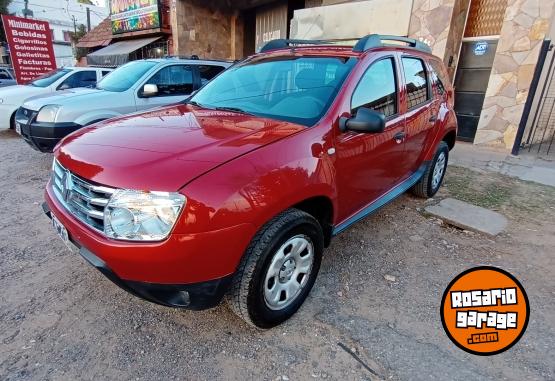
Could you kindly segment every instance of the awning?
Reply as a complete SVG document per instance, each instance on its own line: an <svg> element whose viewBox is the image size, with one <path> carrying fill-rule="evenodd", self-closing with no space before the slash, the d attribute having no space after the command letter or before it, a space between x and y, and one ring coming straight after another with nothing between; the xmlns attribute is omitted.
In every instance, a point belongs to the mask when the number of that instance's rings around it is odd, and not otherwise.
<svg viewBox="0 0 555 381"><path fill-rule="evenodd" d="M118 66L129 61L129 55L135 51L161 38L162 37L153 37L149 38L119 41L87 55L87 62L89 65L102 66Z"/></svg>

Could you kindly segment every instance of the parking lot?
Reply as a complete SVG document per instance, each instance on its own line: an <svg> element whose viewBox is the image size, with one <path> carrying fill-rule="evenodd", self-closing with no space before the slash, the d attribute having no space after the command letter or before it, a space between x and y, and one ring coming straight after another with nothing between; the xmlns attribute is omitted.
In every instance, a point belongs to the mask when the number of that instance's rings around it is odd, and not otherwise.
<svg viewBox="0 0 555 381"><path fill-rule="evenodd" d="M42 195L53 156L32 151L13 131L0 131L0 343L0 380L53 380L90 379L100 380L247 379L290 380L315 378L369 380L479 379L544 380L555 378L555 310L554 306L555 188L450 166L444 187L437 198L450 196L498 211L509 219L508 231L494 238L453 228L421 213L426 202L406 195L337 237L325 254L320 274L311 295L297 314L283 325L269 331L258 331L248 327L224 305L204 312L192 312L161 307L138 299L119 289L75 254L69 252L56 236L41 209ZM528 329L521 341L508 351L492 357L475 356L464 352L451 343L443 331L439 314L441 296L448 283L460 272L477 265L498 266L512 273L521 281L530 299L531 315Z"/></svg>

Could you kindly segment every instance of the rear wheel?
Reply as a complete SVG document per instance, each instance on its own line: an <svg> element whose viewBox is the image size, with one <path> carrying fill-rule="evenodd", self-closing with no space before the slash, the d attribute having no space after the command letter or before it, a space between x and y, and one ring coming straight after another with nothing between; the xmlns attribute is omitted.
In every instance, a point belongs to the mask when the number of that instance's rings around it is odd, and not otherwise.
<svg viewBox="0 0 555 381"><path fill-rule="evenodd" d="M424 174L418 183L411 188L411 192L417 196L425 198L431 198L437 193L443 181L447 167L449 152L449 148L446 142L442 141L439 145L432 161L429 162L427 166Z"/></svg>
<svg viewBox="0 0 555 381"><path fill-rule="evenodd" d="M320 266L324 243L322 230L319 224L311 215L296 209L290 209L275 217L260 230L250 244L241 262L232 284L228 300L233 311L249 324L259 328L271 328L286 320L296 312L305 300L314 284Z"/></svg>

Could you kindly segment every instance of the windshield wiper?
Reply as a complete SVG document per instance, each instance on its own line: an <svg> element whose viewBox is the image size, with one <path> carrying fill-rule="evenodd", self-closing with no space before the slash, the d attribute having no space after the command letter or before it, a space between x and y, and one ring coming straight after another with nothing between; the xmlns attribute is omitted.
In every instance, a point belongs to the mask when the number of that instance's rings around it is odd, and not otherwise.
<svg viewBox="0 0 555 381"><path fill-rule="evenodd" d="M245 115L255 116L256 115L252 113L241 109L236 107L218 106L210 106L204 105L195 101L185 101L185 104L189 104L198 107L206 109L221 111L226 111L244 114Z"/></svg>
<svg viewBox="0 0 555 381"><path fill-rule="evenodd" d="M207 107L195 101L186 101L183 103L188 104L198 107L203 108L207 108Z"/></svg>
<svg viewBox="0 0 555 381"><path fill-rule="evenodd" d="M236 107L232 107L220 106L219 107L215 107L214 109L220 111L227 111L239 113L252 116L254 116L256 115L252 113L241 109Z"/></svg>

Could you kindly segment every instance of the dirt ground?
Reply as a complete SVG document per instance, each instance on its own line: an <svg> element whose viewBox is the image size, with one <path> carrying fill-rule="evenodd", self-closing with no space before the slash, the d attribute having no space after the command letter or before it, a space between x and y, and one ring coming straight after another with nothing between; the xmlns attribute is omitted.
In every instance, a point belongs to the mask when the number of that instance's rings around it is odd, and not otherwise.
<svg viewBox="0 0 555 381"><path fill-rule="evenodd" d="M421 211L427 202L406 195L337 237L326 252L319 277L311 294L297 315L282 326L268 331L250 329L224 305L209 311L195 312L170 309L139 300L119 289L76 255L69 252L55 234L40 207L52 157L33 151L11 131L0 132L0 348L0 380L181 380L244 379L267 380L327 379L378 380L480 379L546 380L555 378L555 262L555 189L488 173L481 173L455 167L449 167L446 183L434 201L450 196L499 211L509 218L508 232L494 238L455 229L426 216ZM477 265L499 266L515 275L527 290L531 306L531 316L527 331L519 343L505 353L489 357L473 356L455 347L443 331L439 314L441 296L448 283L461 271Z"/></svg>

